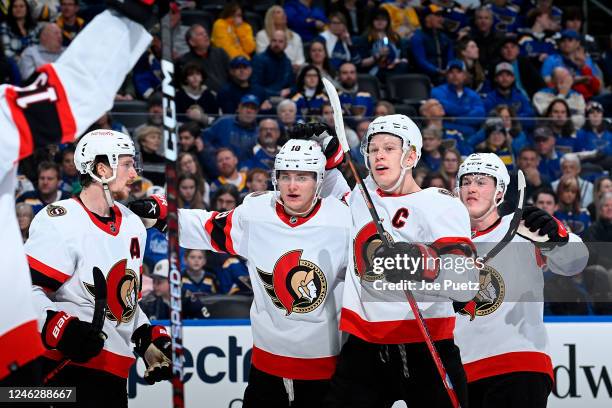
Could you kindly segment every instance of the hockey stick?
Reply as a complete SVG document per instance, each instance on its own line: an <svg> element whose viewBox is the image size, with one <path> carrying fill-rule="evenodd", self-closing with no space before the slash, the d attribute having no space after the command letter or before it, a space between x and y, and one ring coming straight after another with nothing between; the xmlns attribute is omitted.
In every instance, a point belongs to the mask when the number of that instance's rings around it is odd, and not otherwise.
<svg viewBox="0 0 612 408"><path fill-rule="evenodd" d="M167 219L169 275L171 302L172 371L173 408L184 408L183 359L182 309L181 296L181 277L179 263L178 221L177 208L177 174L176 163L178 151L176 121L174 77L174 66L172 58L172 38L170 28L170 13L162 13L163 17L161 23L162 51L161 69L163 74L162 85L163 101L164 153L166 161L165 175L166 179L166 192L168 208ZM162 0L160 7L169 8L169 0Z"/></svg>
<svg viewBox="0 0 612 408"><path fill-rule="evenodd" d="M356 179L380 238L385 246L392 248L393 246L385 234L382 222L379 217L363 180L356 168L349 153L350 149L345 132L340 101L336 90L332 83L323 77L323 83L329 98L333 111L334 122L336 133L346 157L351 171ZM435 365L452 404L454 408L460 407L459 401L450 379L435 346L420 310L412 292L408 288L404 291L418 327L430 352Z"/></svg>
<svg viewBox="0 0 612 408"><path fill-rule="evenodd" d="M94 310L92 320L92 331L102 334L106 311L107 301L107 292L106 281L103 273L98 267L94 267L92 273L93 273L94 289ZM71 360L68 358L64 358L43 380L43 384L46 384L54 378Z"/></svg>
<svg viewBox="0 0 612 408"><path fill-rule="evenodd" d="M517 176L517 180L519 195L519 201L509 226L508 230L500 242L497 243L482 259L482 264L486 263L498 254L507 244L511 242L519 227L522 216L526 186L525 178L523 172L519 168Z"/></svg>

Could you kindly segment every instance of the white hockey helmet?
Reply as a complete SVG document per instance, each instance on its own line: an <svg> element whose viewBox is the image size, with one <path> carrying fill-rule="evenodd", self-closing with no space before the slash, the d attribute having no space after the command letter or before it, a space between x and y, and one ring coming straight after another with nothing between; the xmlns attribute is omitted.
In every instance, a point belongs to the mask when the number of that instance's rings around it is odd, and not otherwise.
<svg viewBox="0 0 612 408"><path fill-rule="evenodd" d="M502 195L500 200L494 204L498 206L503 202L503 198L510 182L510 177L507 168L501 159L495 153L473 153L465 159L465 160L460 166L458 171L456 185L459 189L462 177L469 174L482 174L492 176L496 181L496 194L501 191Z"/></svg>
<svg viewBox="0 0 612 408"><path fill-rule="evenodd" d="M367 132L361 143L361 152L364 157L366 166L369 170L368 150L370 140L375 134L386 133L399 137L402 141L402 146L403 152L402 159L402 163L411 148L415 150L417 158L414 164L415 167L421 155L422 143L422 136L419 128L412 120L405 115L401 114L392 114L378 117L372 121L368 127Z"/></svg>
<svg viewBox="0 0 612 408"><path fill-rule="evenodd" d="M101 183L105 184L110 182L116 178L119 156L124 155L135 156L135 149L133 141L129 136L117 131L103 129L99 129L90 132L82 136L79 140L76 147L74 157L74 162L77 169L81 174L88 174L95 180ZM113 173L111 177L103 179L98 176L94 173L94 165L96 156L106 156Z"/></svg>
<svg viewBox="0 0 612 408"><path fill-rule="evenodd" d="M307 212L316 204L322 185L325 172L326 158L322 151L321 147L316 141L310 140L305 140L291 139L285 143L275 157L274 170L272 174L272 182L275 190L278 190L278 173L283 170L290 171L297 171L314 172L316 175L316 186L312 206Z"/></svg>

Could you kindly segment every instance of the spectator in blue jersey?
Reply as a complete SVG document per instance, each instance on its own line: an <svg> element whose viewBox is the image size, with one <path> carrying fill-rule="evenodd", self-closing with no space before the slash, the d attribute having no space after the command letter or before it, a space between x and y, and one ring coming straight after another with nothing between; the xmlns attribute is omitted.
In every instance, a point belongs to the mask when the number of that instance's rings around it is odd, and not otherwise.
<svg viewBox="0 0 612 408"><path fill-rule="evenodd" d="M438 128L442 133L442 139L446 146L458 149L463 156L467 156L473 152L473 147L475 144L470 144L464 134L460 131L456 129L448 128L447 123L443 120L446 113L441 103L437 99L431 98L421 103L419 109L419 113L423 118L424 122L424 126Z"/></svg>
<svg viewBox="0 0 612 408"><path fill-rule="evenodd" d="M548 119L548 124L556 138L556 150L562 153L570 153L577 150L577 135L574 124L569 115L569 107L566 101L562 99L558 99L553 101L549 106L544 116Z"/></svg>
<svg viewBox="0 0 612 408"><path fill-rule="evenodd" d="M393 30L390 17L386 9L382 8L378 8L373 15L366 31L359 41L361 43L360 50L361 58L360 69L371 75L378 77L380 81L384 82L389 75L401 74L407 71L407 60L401 58L401 39L398 33Z"/></svg>
<svg viewBox="0 0 612 408"><path fill-rule="evenodd" d="M600 55L601 51L595 38L588 34L582 34L583 32L584 15L580 6L572 6L564 8L563 17L563 29L572 30L580 34L581 38L581 42L588 54L595 55Z"/></svg>
<svg viewBox="0 0 612 408"><path fill-rule="evenodd" d="M561 154L555 149L556 139L553 132L549 126L539 126L533 131L535 148L539 155L539 160L538 169L540 174L550 180L555 180L559 178L561 174L560 167L560 158Z"/></svg>
<svg viewBox="0 0 612 408"><path fill-rule="evenodd" d="M346 21L343 14L336 12L329 15L329 24L328 29L322 32L316 39L320 40L324 43L331 66L337 70L342 63L346 61L350 61L360 65L362 59L353 43L348 31Z"/></svg>
<svg viewBox="0 0 612 408"><path fill-rule="evenodd" d="M439 84L443 82L446 73L445 68L454 55L453 45L451 40L443 31L443 9L436 5L432 4L424 8L424 15L422 27L416 31L410 40L411 48L415 63L418 69L430 77L431 81L435 84Z"/></svg>
<svg viewBox="0 0 612 408"><path fill-rule="evenodd" d="M41 162L38 166L37 170L38 174L38 181L36 190L23 193L17 198L16 202L24 202L31 205L34 213L35 214L48 205L57 201L70 198L70 195L60 190L60 167L56 163L50 162Z"/></svg>
<svg viewBox="0 0 612 408"><path fill-rule="evenodd" d="M519 16L520 8L512 4L510 0L493 0L489 5L494 17L494 22L493 27L498 32L515 32L520 26Z"/></svg>
<svg viewBox="0 0 612 408"><path fill-rule="evenodd" d="M568 108L567 114L571 116L575 126L579 129L584 123L584 116L586 104L583 96L579 93L572 89L574 83L573 78L569 70L564 67L558 67L553 70L552 86L542 89L534 94L533 99L533 105L540 115L548 116L549 108L553 101L559 100L563 100Z"/></svg>
<svg viewBox="0 0 612 408"><path fill-rule="evenodd" d="M239 193L246 193L247 189L246 182L246 172L238 170L238 159L232 150L228 148L221 148L217 150L216 159L219 176L213 180L210 186L211 188L211 193L216 193L223 185L232 185L237 189ZM213 199L213 205L215 205Z"/></svg>
<svg viewBox="0 0 612 408"><path fill-rule="evenodd" d="M357 117L372 116L374 112L375 99L370 93L359 89L356 67L352 62L344 62L339 68L338 83L339 81L339 97L343 110L346 115Z"/></svg>
<svg viewBox="0 0 612 408"><path fill-rule="evenodd" d="M502 62L495 67L494 76L494 86L492 91L488 92L484 102L485 111L490 112L499 105L503 104L512 107L516 115L522 119L533 118L536 114L531 105L530 101L523 93L519 91L515 85L515 79L513 67L510 63ZM527 121L522 121L524 126L527 124Z"/></svg>
<svg viewBox="0 0 612 408"><path fill-rule="evenodd" d="M573 76L581 76L581 70L573 60L573 55L580 46L580 34L573 30L562 30L558 44L559 52L551 55L545 59L541 69L541 74L546 82L550 82L553 72L556 67L564 67L568 69ZM594 74L600 74L599 70L592 60L590 56L586 56L585 59L584 64L589 67Z"/></svg>
<svg viewBox="0 0 612 408"><path fill-rule="evenodd" d="M216 94L209 89L204 83L206 82L206 73L198 63L190 62L183 67L181 75L182 81L182 87L177 92L175 97L176 111L178 115L186 114L189 107L193 105L198 105L204 113L216 115L219 114L219 109Z"/></svg>
<svg viewBox="0 0 612 408"><path fill-rule="evenodd" d="M584 233L591 223L590 217L586 209L581 207L581 194L577 178L573 176L564 176L559 180L556 192L558 199L557 211L553 215L558 219L564 223L569 227L570 231L580 236Z"/></svg>
<svg viewBox="0 0 612 408"><path fill-rule="evenodd" d="M247 174L247 183L248 193L259 192L264 192L269 190L270 180L270 171L262 168L254 168L249 170Z"/></svg>
<svg viewBox="0 0 612 408"><path fill-rule="evenodd" d="M182 273L182 289L184 292L184 296L199 296L215 294L219 292L216 274L206 267L206 254L204 250L196 249L186 249L184 254L185 264L186 266Z"/></svg>
<svg viewBox="0 0 612 408"><path fill-rule="evenodd" d="M446 125L450 128L454 128L466 134L470 134L475 131L485 116L485 112L484 105L479 95L471 89L464 86L466 78L466 71L464 62L456 59L450 61L446 69L446 74L447 82L432 89L431 97L437 99L443 106L447 117L452 117Z"/></svg>
<svg viewBox="0 0 612 408"><path fill-rule="evenodd" d="M219 275L219 279L221 287L221 291L230 295L239 295L252 296L253 294L252 286L245 260L239 257L228 257L222 265Z"/></svg>
<svg viewBox="0 0 612 408"><path fill-rule="evenodd" d="M68 194L73 194L75 191L80 190L79 174L74 163L74 155L75 151L73 147L70 146L61 152L61 178L60 189L64 192Z"/></svg>
<svg viewBox="0 0 612 408"><path fill-rule="evenodd" d="M479 153L494 153L500 158L510 172L515 168L514 158L511 147L511 140L504 127L501 119L494 118L488 120L485 124L485 139L484 146L474 149Z"/></svg>
<svg viewBox="0 0 612 408"><path fill-rule="evenodd" d="M224 114L232 114L236 112L241 99L246 95L254 95L262 106L258 105L258 109L267 110L273 107L267 99L267 95L265 89L259 84L253 81L252 74L253 72L251 62L246 57L239 56L231 60L229 67L229 80L222 87L218 94L218 101L221 109Z"/></svg>
<svg viewBox="0 0 612 408"><path fill-rule="evenodd" d="M442 135L440 129L433 127L426 127L422 132L422 136L423 144L421 157L417 166L426 167L431 171L438 171L442 162L442 147L441 149Z"/></svg>
<svg viewBox="0 0 612 408"><path fill-rule="evenodd" d="M209 144L214 148L226 147L232 149L240 162L245 162L252 157L252 149L256 143L257 135L257 125L256 120L260 103L259 99L253 95L246 95L241 98L238 108L237 115L233 116L223 117L219 119L203 132L203 140L205 144Z"/></svg>
<svg viewBox="0 0 612 408"><path fill-rule="evenodd" d="M431 3L436 3L444 8L444 28L446 33L453 39L460 39L468 30L468 25L470 17L467 12L467 6L463 5L461 1L446 0L444 1L434 1Z"/></svg>
<svg viewBox="0 0 612 408"><path fill-rule="evenodd" d="M296 83L296 93L292 96L291 100L295 103L298 117L307 121L311 120L311 117L321 115L323 104L328 100L324 90L320 70L315 66L310 64L303 67L299 72Z"/></svg>
<svg viewBox="0 0 612 408"><path fill-rule="evenodd" d="M270 43L264 52L257 54L253 57L252 66L253 71L251 81L263 87L268 97L279 96L283 98L287 97L290 93L295 79L291 62L285 52L287 44L286 32L282 30L275 30L270 39Z"/></svg>
<svg viewBox="0 0 612 408"><path fill-rule="evenodd" d="M161 69L161 38L158 30L154 32L152 43L148 50L141 57L136 64L132 72L133 83L137 96L142 99L148 99L152 94L160 89L162 76Z"/></svg>
<svg viewBox="0 0 612 408"><path fill-rule="evenodd" d="M610 128L610 123L603 118L603 106L598 102L592 101L587 104L586 112L587 118L585 125L579 130L577 134L576 151L582 152L587 151L595 151L598 158L589 160L598 163L608 170L612 165L612 132Z"/></svg>
<svg viewBox="0 0 612 408"><path fill-rule="evenodd" d="M561 178L565 176L575 177L578 184L578 188L580 191L580 206L583 208L587 208L593 201L593 194L594 186L591 182L580 177L580 175L582 168L580 158L574 153L568 153L561 156L560 163L562 175ZM560 180L556 180L551 183L552 188L556 190Z"/></svg>
<svg viewBox="0 0 612 408"><path fill-rule="evenodd" d="M257 168L265 169L271 171L273 168L276 155L280 149L278 142L281 134L279 126L276 120L270 118L266 118L259 121L258 132L258 142L253 149L253 158L248 162L247 167L252 169Z"/></svg>
<svg viewBox="0 0 612 408"><path fill-rule="evenodd" d="M312 0L287 0L284 5L284 9L287 16L287 21L289 28L299 34L305 44L311 41L325 28L327 21L325 13L322 9L312 6Z"/></svg>
<svg viewBox="0 0 612 408"><path fill-rule="evenodd" d="M529 58L535 66L539 69L544 61L549 56L557 53L557 44L550 34L556 24L553 20L549 12L541 9L534 8L528 13L527 20L527 25L532 28L523 32L519 39L520 51L521 55Z"/></svg>

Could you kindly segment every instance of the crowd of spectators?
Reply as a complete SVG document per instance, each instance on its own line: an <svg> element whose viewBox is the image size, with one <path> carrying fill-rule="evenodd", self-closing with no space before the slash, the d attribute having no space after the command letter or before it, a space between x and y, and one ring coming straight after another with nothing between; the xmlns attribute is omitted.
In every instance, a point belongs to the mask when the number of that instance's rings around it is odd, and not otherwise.
<svg viewBox="0 0 612 408"><path fill-rule="evenodd" d="M511 213L516 205L516 174L520 168L527 178L527 201L548 211L586 241L599 243L599 250L592 250L589 266L580 276L560 282L547 274L551 287L575 293L582 307L548 305L549 313L611 313L605 301L612 293L612 253L604 244L612 239L612 134L608 117L612 116L612 54L610 37L594 37L585 31L580 8L555 6L551 0L366 0L272 0L258 3L229 1L217 8L205 1L179 1L171 3L170 16L180 143L178 197L181 208L227 211L236 207L247 193L271 189L270 174L276 154L297 122L320 121L333 125L333 112L322 86L322 77L331 80L339 91L352 158L363 164L360 143L373 116L405 112L420 124L423 136L422 156L413 176L422 187L455 188L457 170L463 158L474 152L493 152L500 156L512 175L502 212ZM27 85L40 65L55 61L89 20L103 9L102 2L71 0L9 0L0 6L0 78L4 84ZM116 107L139 105L141 121L136 123L119 109L106 113L92 127L113 129L132 135L141 157L143 172L131 187L132 199L163 191L165 181L162 139L161 48L160 27L152 27L153 42L128 77L116 98ZM43 206L81 191L71 145L60 145L40 151L19 166L16 210L24 241L32 218ZM184 272L183 298L187 317L200 318L212 317L207 300L226 293L237 298L252 295L246 264L239 257L198 251L184 251L180 254ZM151 228L148 232L143 288L145 311L156 318L168 318L167 243L164 234ZM418 96L398 94L399 82L420 80L427 92ZM349 171L343 170L348 181L354 183Z"/></svg>

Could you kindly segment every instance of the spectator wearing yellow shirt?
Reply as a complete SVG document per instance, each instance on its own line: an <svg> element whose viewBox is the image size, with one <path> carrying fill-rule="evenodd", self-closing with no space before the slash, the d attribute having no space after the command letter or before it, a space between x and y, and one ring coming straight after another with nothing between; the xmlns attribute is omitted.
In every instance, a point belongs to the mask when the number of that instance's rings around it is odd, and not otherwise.
<svg viewBox="0 0 612 408"><path fill-rule="evenodd" d="M380 7L385 9L389 14L391 21L391 29L396 32L403 38L410 38L416 29L420 28L420 22L417 14L414 8L408 5L409 1L407 0L395 0L397 1L382 4Z"/></svg>
<svg viewBox="0 0 612 408"><path fill-rule="evenodd" d="M242 11L240 5L236 2L228 2L225 6L219 17L213 25L212 34L212 44L217 47L224 49L230 58L230 60L236 57L241 56L250 59L250 55L256 50L256 44L251 26L243 20Z"/></svg>

